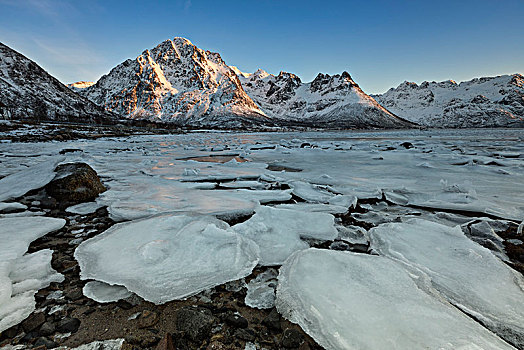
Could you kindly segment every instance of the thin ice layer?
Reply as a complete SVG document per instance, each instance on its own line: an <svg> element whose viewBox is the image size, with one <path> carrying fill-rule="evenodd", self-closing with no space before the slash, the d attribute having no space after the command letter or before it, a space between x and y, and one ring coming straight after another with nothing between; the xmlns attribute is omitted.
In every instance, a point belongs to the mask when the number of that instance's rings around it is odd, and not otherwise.
<svg viewBox="0 0 524 350"><path fill-rule="evenodd" d="M147 300L160 304L171 300L180 299L196 294L201 291L226 282L239 279L249 275L258 262L258 247L254 243L231 230L227 224L212 217L183 215L164 215L153 218L126 223L118 224L101 234L80 244L74 254L80 265L82 279L92 279L111 284L123 285L130 291L135 293Z"/></svg>
<svg viewBox="0 0 524 350"><path fill-rule="evenodd" d="M98 302L103 303L115 302L119 300L124 299L132 295L125 287L116 285L111 285L103 282L97 281L91 281L87 282L83 288L83 294L89 298L93 300Z"/></svg>
<svg viewBox="0 0 524 350"><path fill-rule="evenodd" d="M447 303L429 294L423 278L416 280L399 264L385 257L327 250L310 249L294 253L280 269L276 305L279 312L290 321L297 323L322 346L328 349L403 349L513 349L511 346Z"/></svg>
<svg viewBox="0 0 524 350"><path fill-rule="evenodd" d="M428 275L434 287L440 292L453 304L479 320L494 332L518 347L524 347L524 278L501 261L485 248L467 238L458 226L453 228L425 220L414 219L403 223L391 223L382 225L370 231L372 248L380 254L402 262L409 267L411 272L420 276Z"/></svg>
<svg viewBox="0 0 524 350"><path fill-rule="evenodd" d="M260 265L267 266L280 265L294 252L300 250L306 249L310 246L300 238L323 240L332 240L337 237L337 231L334 225L334 218L331 214L315 212L310 212L261 206L256 209L256 213L248 220L233 227L234 230L240 233L244 236L256 242L260 248Z"/></svg>

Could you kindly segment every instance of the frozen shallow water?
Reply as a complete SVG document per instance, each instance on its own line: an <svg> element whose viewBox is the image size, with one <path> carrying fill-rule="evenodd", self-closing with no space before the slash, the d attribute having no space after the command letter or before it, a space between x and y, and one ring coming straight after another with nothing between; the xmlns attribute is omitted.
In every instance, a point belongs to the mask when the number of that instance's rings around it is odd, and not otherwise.
<svg viewBox="0 0 524 350"><path fill-rule="evenodd" d="M423 257L397 247L404 238L400 235L386 245L377 244L380 231L406 224L415 217L452 227L469 223L473 220L519 224L524 221L524 130L427 130L351 132L255 133L196 133L40 143L0 143L0 201L17 210L12 203L27 191L41 187L54 176L53 167L59 162L86 162L96 170L108 188L95 202L72 207L68 211L84 215L106 205L113 220L123 222L81 244L76 252L83 278L120 286L156 303L187 297L211 287L248 276L257 264L279 267L290 255L301 256L310 246L321 247L329 253L320 255L329 266L361 264L354 253L343 251L333 255L326 249L351 249L358 245L364 252L370 241L368 230L375 226L373 252L384 256L365 259L365 269L375 270L369 265L400 260L394 254L406 254L404 263L394 262L390 276L397 275L406 283L398 287L437 313L465 326L448 335L455 345L474 338L466 335L466 328L479 336L477 345L485 348L503 341L459 315L472 314L506 340L521 334L519 308L513 304L521 301L516 284L508 284L515 298L493 292L500 283L506 283L511 270L469 238L482 242L486 224L470 224L471 236L446 242L449 251ZM252 281L250 295L253 305L271 306L273 281ZM302 326L319 340L326 341L331 315L318 308L318 324L315 329ZM424 240L418 240L414 233L407 239L416 246L438 242L448 235L448 230L425 230ZM482 256L487 265L477 266L469 260L456 260L447 253L459 246L470 251L472 256ZM88 288L95 298L112 299L113 288ZM410 284L417 272L433 285L417 290ZM363 287L379 290L389 283L385 274L376 285L363 279ZM421 330L417 336L426 337L430 348L446 345ZM326 291L342 298L349 291L341 280L339 288ZM467 286L473 289L485 286L486 292L468 296ZM504 239L490 235L497 249L503 249ZM350 330L341 327L340 339L351 339ZM483 273L498 271L497 278L482 278L478 269ZM292 283L288 293L301 293L299 284ZM368 309L366 316L372 319L379 317L377 310ZM439 261L449 262L443 275ZM372 347L376 340L366 338L365 346ZM64 148L81 150L59 155ZM453 284L453 278L468 282L463 285ZM11 214L35 216L35 211ZM293 269L303 271L298 258Z"/></svg>

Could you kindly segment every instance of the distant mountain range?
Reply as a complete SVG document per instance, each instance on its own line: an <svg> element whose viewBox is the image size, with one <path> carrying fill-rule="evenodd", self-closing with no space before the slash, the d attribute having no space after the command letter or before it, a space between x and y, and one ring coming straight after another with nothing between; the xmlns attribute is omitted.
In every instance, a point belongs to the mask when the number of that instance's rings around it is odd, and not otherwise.
<svg viewBox="0 0 524 350"><path fill-rule="evenodd" d="M435 127L459 128L464 127L524 127L524 77L520 74L492 77L478 78L458 84L452 80L440 82L424 82L419 85L412 82L405 82L381 95L374 96L377 101L390 111L420 125Z"/></svg>
<svg viewBox="0 0 524 350"><path fill-rule="evenodd" d="M68 120L80 118L84 121L94 121L109 118L117 118L114 114L95 104L84 97L75 93L49 74L34 62L0 42L0 102L7 107L13 118L22 118L28 116L38 119Z"/></svg>
<svg viewBox="0 0 524 350"><path fill-rule="evenodd" d="M381 95L367 96L347 72L331 76L321 73L311 82L304 84L298 76L284 71L275 76L260 69L253 73L246 73L233 66L228 66L218 53L202 50L186 39L177 37L163 42L151 50L146 50L135 59L129 59L119 64L95 83L82 81L65 86L32 61L0 43L0 101L9 108L14 117L33 117L54 119L75 118L88 121L94 118L123 118L168 123L183 127L228 129L290 127L334 128L407 128L419 125L433 127L461 127L524 126L524 78L519 74L489 78L482 78L458 84L451 81L416 84L407 82Z"/></svg>

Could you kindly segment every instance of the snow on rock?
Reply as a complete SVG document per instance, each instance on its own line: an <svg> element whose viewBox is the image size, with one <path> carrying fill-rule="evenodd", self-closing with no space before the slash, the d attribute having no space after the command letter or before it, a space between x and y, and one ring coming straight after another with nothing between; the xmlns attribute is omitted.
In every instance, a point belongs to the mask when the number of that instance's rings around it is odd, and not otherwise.
<svg viewBox="0 0 524 350"><path fill-rule="evenodd" d="M254 243L231 230L227 224L212 217L184 215L165 215L142 220L118 224L101 234L80 244L75 252L75 258L79 261L82 279L92 279L111 284L121 285L142 297L157 304L161 304L171 300L180 299L196 294L208 288L247 276L258 263L258 247Z"/></svg>
<svg viewBox="0 0 524 350"><path fill-rule="evenodd" d="M46 287L52 282L61 282L64 277L51 268L52 251L47 249L30 254L24 254L32 241L48 233L62 228L65 224L65 220L45 217L16 217L14 218L0 218L0 332L24 320L35 308L34 294L40 289Z"/></svg>
<svg viewBox="0 0 524 350"><path fill-rule="evenodd" d="M432 127L494 127L507 126L524 127L524 77L520 74L493 77L477 78L457 84L452 80L440 82L424 82L419 85L413 82L405 82L381 95L374 96L377 101L392 112L413 122Z"/></svg>
<svg viewBox="0 0 524 350"><path fill-rule="evenodd" d="M297 323L322 346L327 349L480 349L514 349L512 347L449 304L433 296L423 277L415 278L399 264L385 257L327 250L309 249L294 253L284 264L280 270L276 304L278 311L292 322Z"/></svg>
<svg viewBox="0 0 524 350"><path fill-rule="evenodd" d="M119 300L124 299L132 295L125 287L116 285L111 285L103 282L97 281L91 281L87 282L83 288L83 294L87 297L97 302L102 303L114 302Z"/></svg>
<svg viewBox="0 0 524 350"><path fill-rule="evenodd" d="M105 112L102 108L87 99L76 94L49 74L33 61L0 42L0 101L8 107L14 119L31 117L40 118L59 119L60 117L77 118L83 122L99 120L104 117L114 117L109 113Z"/></svg>
<svg viewBox="0 0 524 350"><path fill-rule="evenodd" d="M235 231L256 242L260 248L260 265L265 266L281 265L289 255L298 250L308 249L309 245L301 239L332 240L337 237L337 231L334 225L334 218L331 214L315 212L309 212L287 209L283 209L261 206L255 210L255 214L248 220L232 227Z"/></svg>
<svg viewBox="0 0 524 350"><path fill-rule="evenodd" d="M490 251L467 238L458 226L453 228L436 223L419 219L413 219L403 223L389 223L370 230L372 247L379 255L383 255L399 261L406 265L412 273L422 277L428 275L433 286L451 303L480 321L488 328L500 336L518 347L524 347L524 278L493 255Z"/></svg>
<svg viewBox="0 0 524 350"><path fill-rule="evenodd" d="M108 110L133 119L146 119L192 126L225 128L268 123L270 121L244 91L235 73L225 63L219 54L202 50L184 38L177 37L172 40L166 40L150 50L146 50L134 60L129 59L115 67L107 74L102 77L93 85L78 92Z"/></svg>
<svg viewBox="0 0 524 350"><path fill-rule="evenodd" d="M3 201L20 197L31 190L43 187L53 179L55 175L54 171L57 165L63 158L59 158L57 159L51 159L18 171L5 177L0 180L0 201Z"/></svg>
<svg viewBox="0 0 524 350"><path fill-rule="evenodd" d="M251 307L261 309L269 309L275 307L275 291L277 284L277 278L278 274L277 270L271 268L258 275L247 284L247 291L245 299L245 304Z"/></svg>
<svg viewBox="0 0 524 350"><path fill-rule="evenodd" d="M282 72L276 76L259 69L254 74L239 73L237 68L237 74L242 86L250 97L259 105L266 115L292 123L334 128L339 127L347 128L352 127L408 127L414 125L393 114L380 105L370 96L363 92L358 85L347 72L331 76L327 74L319 73L311 83L303 83L299 77L292 73Z"/></svg>

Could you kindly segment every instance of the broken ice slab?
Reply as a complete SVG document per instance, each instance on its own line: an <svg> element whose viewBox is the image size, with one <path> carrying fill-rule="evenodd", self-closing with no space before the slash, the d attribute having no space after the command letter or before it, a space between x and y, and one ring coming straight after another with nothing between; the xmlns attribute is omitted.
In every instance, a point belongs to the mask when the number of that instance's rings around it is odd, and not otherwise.
<svg viewBox="0 0 524 350"><path fill-rule="evenodd" d="M251 307L261 309L269 309L275 307L275 291L277 284L278 271L273 268L269 268L269 269L259 274L247 284L247 291L245 299L245 304Z"/></svg>
<svg viewBox="0 0 524 350"><path fill-rule="evenodd" d="M83 288L83 294L87 297L97 302L101 303L105 303L114 302L119 300L124 299L132 295L125 287L117 285L111 285L103 282L97 281L90 281L85 284Z"/></svg>
<svg viewBox="0 0 524 350"><path fill-rule="evenodd" d="M322 346L327 349L396 349L400 350L411 349L515 349L469 317L446 302L432 295L436 292L429 287L424 277L416 278L399 264L385 257L328 250L308 249L294 253L283 265L280 270L276 304L278 311L286 318L299 325Z"/></svg>
<svg viewBox="0 0 524 350"><path fill-rule="evenodd" d="M32 241L48 233L62 228L65 224L65 220L45 217L18 217L14 218L0 218L0 332L24 320L29 314L35 310L35 304L34 295L38 290L47 286L52 282L61 282L64 277L52 269L51 265L52 251L47 249L30 254L24 254Z"/></svg>
<svg viewBox="0 0 524 350"><path fill-rule="evenodd" d="M80 244L75 252L75 258L79 261L82 279L91 279L111 284L121 285L147 300L159 304L172 300L185 298L212 287L247 276L257 264L259 251L255 243L231 230L227 224L212 217L199 215L163 215L158 217L118 224L101 234Z"/></svg>
<svg viewBox="0 0 524 350"><path fill-rule="evenodd" d="M248 220L232 227L235 231L257 243L260 248L260 265L265 266L281 265L289 255L298 250L308 249L309 245L301 239L332 240L337 237L338 233L334 225L334 218L331 214L284 209L261 206L256 209L254 215Z"/></svg>
<svg viewBox="0 0 524 350"><path fill-rule="evenodd" d="M0 179L0 201L3 201L16 198L22 196L31 190L40 188L44 186L54 178L56 165L64 158L54 158L21 170Z"/></svg>
<svg viewBox="0 0 524 350"><path fill-rule="evenodd" d="M451 303L479 321L492 331L518 347L524 347L524 278L496 257L487 249L467 238L458 226L453 228L436 223L419 219L413 219L406 222L384 224L370 230L371 246L379 254L401 262L415 275L422 277L429 276L432 285Z"/></svg>

